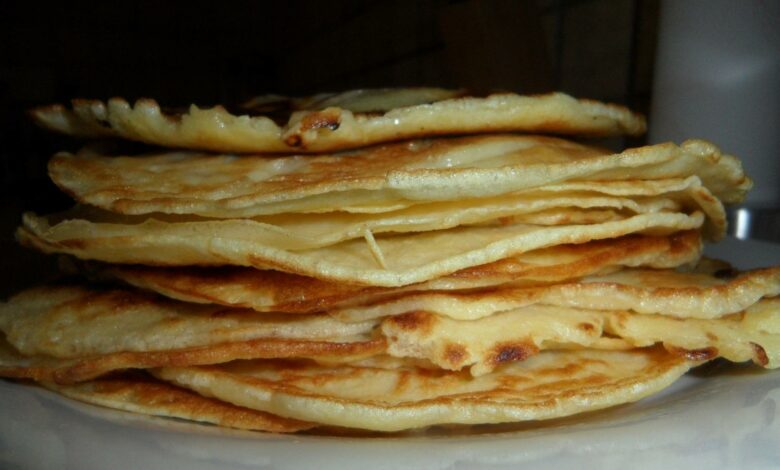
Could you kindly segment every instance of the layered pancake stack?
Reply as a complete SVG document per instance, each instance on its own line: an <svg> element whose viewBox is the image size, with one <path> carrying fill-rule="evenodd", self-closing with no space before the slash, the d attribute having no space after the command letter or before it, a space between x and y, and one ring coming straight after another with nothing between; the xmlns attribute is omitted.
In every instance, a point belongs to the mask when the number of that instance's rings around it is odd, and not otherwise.
<svg viewBox="0 0 780 470"><path fill-rule="evenodd" d="M780 267L737 273L725 263L701 258L702 241L722 238L726 227L723 204L741 202L751 185L738 160L705 141L669 143L614 152L548 134L582 137L643 133L645 120L622 107L555 94L530 97L506 94L477 98L444 89L360 91L295 99L273 96L254 99L240 115L220 107L167 113L152 101L74 101L72 108L52 106L33 111L43 126L79 137L135 140L159 147L131 155L115 144L93 143L76 153L57 153L49 163L50 178L78 204L65 213L42 216L27 213L16 235L23 245L61 256L68 280L19 293L0 307L0 376L30 379L75 399L126 410L273 432L345 428L391 432L442 424L482 424L548 419L635 401L666 387L692 367L718 357L775 369L780 357Z"/></svg>

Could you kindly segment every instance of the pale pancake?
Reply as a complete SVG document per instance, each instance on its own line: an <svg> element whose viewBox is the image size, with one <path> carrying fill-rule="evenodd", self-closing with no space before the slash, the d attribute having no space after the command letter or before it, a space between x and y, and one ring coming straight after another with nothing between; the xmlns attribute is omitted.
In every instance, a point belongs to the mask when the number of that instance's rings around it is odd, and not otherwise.
<svg viewBox="0 0 780 470"><path fill-rule="evenodd" d="M629 234L666 235L676 232L701 228L706 218L699 211L689 214L664 212L638 215L623 220L587 225L540 226L519 224L504 226L471 226L427 232L392 236L374 239L368 232L365 240L352 240L326 247L302 251L282 250L270 247L255 239L255 222L250 220L235 220L169 223L151 219L136 225L96 223L86 220L67 220L52 226L46 218L25 214L17 236L22 243L48 253L70 254L79 258L118 263L166 266L217 265L251 266L260 269L274 269L327 280L391 287L423 282L464 269L489 263L530 251L557 245L620 237Z"/></svg>
<svg viewBox="0 0 780 470"><path fill-rule="evenodd" d="M120 376L108 377L73 385L62 385L49 382L41 384L46 388L76 400L113 409L148 415L182 419L213 424L224 427L261 431L287 433L313 428L315 424L280 417L267 413L236 406L222 401L200 395L141 374L127 374Z"/></svg>
<svg viewBox="0 0 780 470"><path fill-rule="evenodd" d="M513 94L497 94L482 98L464 97L454 98L459 92L429 90L415 95L407 90L367 92L358 97L355 93L299 100L294 105L308 110L292 113L286 125L281 126L267 116L233 115L221 106L205 109L192 105L186 113L166 113L154 100L142 99L132 105L120 97L104 102L94 100L73 100L71 110L59 104L32 109L31 114L40 125L57 132L88 138L117 137L169 147L245 153L288 152L318 152L360 147L381 142L433 135L509 132L550 133L584 135L639 135L645 131L645 119L621 106L574 98L560 93L536 96L521 96ZM268 106L268 100L249 104Z"/></svg>
<svg viewBox="0 0 780 470"><path fill-rule="evenodd" d="M253 217L255 221L266 224L273 235L298 249L323 246L344 240L363 237L367 229L374 234L415 232L451 228L461 225L522 223L541 225L560 225L589 224L621 219L631 215L659 212L691 212L699 210L707 215L706 235L712 239L720 239L726 232L726 215L722 204L704 187L696 175L683 180L676 179L633 182L634 192L627 191L626 182L566 183L489 198L415 204L398 210L368 213L350 213L346 211L308 214L284 214Z"/></svg>
<svg viewBox="0 0 780 470"><path fill-rule="evenodd" d="M507 259L457 272L445 277L402 288L381 288L327 281L270 270L235 267L207 268L188 267L180 268L160 268L138 265L83 265L76 267L93 279L118 279L135 286L188 302L211 303L257 310L296 313L309 313L346 305L366 304L404 292L438 290L471 289L509 283L553 283L595 274L612 272L622 267L643 266L658 268L671 268L695 262L699 256L701 245L698 232L690 231L665 237L629 236L574 245L560 245L521 254ZM66 267L73 272L72 262Z"/></svg>
<svg viewBox="0 0 780 470"><path fill-rule="evenodd" d="M346 154L284 157L234 156L173 152L140 156L108 156L89 149L76 154L62 153L55 155L49 163L49 173L55 183L78 201L118 213L133 214L167 213L229 218L306 211L338 211L343 207L362 206L394 208L412 203L490 198L516 192L569 182L636 181L683 179L696 175L707 190L724 203L740 202L752 184L735 157L722 154L717 147L705 141L688 141L679 146L669 143L627 150L617 154L559 139L530 136L499 135L416 141L358 150ZM311 198L326 198L312 205Z"/></svg>
<svg viewBox="0 0 780 470"><path fill-rule="evenodd" d="M746 272L734 278L719 277L712 274L629 268L604 275L590 276L562 283L533 286L507 286L463 292L452 291L417 292L399 295L391 300L381 300L375 304L330 309L328 313L343 321L362 321L416 311L436 313L460 320L472 320L534 304L542 304L585 309L612 310L629 310L643 314L656 314L684 318L712 319L742 311L762 298L780 295L780 266Z"/></svg>
<svg viewBox="0 0 780 470"><path fill-rule="evenodd" d="M414 312L388 318L382 322L381 330L388 342L388 353L394 356L426 359L442 369L458 370L468 366L473 375L482 375L503 364L525 360L543 350L553 350L562 348L625 349L661 344L668 349L703 359L721 357L734 362L752 361L767 368L780 367L780 299L765 299L737 314L713 320L676 319L658 315L643 315L622 311L602 311L543 305L533 305L507 311L473 321L456 320L424 312Z"/></svg>
<svg viewBox="0 0 780 470"><path fill-rule="evenodd" d="M325 367L312 364L258 361L238 362L221 366L161 369L155 373L160 378L231 403L291 418L337 426L385 431L394 431L448 423L478 424L550 419L604 408L638 400L668 386L695 363L682 357L657 349L627 351L571 351L545 352L526 361L512 363L492 373L477 377L463 373L404 367L388 369L363 365Z"/></svg>
<svg viewBox="0 0 780 470"><path fill-rule="evenodd" d="M694 176L686 180L663 180L649 184L657 194L652 196L616 196L600 194L609 191L609 183L604 183L601 191L578 191L564 192L532 191L491 198L418 204L394 211L375 213L352 213L340 212L309 214L282 214L256 217L249 219L209 219L193 216L156 213L145 215L121 215L82 205L51 217L53 222L80 219L106 224L140 225L151 219L170 224L185 224L192 231L212 230L217 234L220 227L244 227L252 232L252 240L273 249L300 251L329 246L348 240L392 234L421 232L447 229L464 225L500 225L521 224L553 226L558 225L587 225L622 220L638 214L703 212L708 218L703 230L709 239L719 239L725 234L726 220L724 208Z"/></svg>
<svg viewBox="0 0 780 470"><path fill-rule="evenodd" d="M251 238L254 243L261 244L268 249L299 251L330 246L347 240L366 239L370 247L375 236L440 230L466 225L501 225L520 224L553 226L560 225L590 225L609 222L617 222L638 214L703 212L708 218L703 231L714 240L725 235L726 221L724 208L695 176L684 180L660 180L637 185L637 195L630 197L611 195L625 192L624 183L589 184L598 190L558 191L560 185L551 191L535 190L492 198L420 204L390 212L362 213L283 214L243 219L203 219L199 217L161 214L132 216L120 215L83 205L50 217L53 223L84 219L106 227L110 225L166 226L159 236L176 233L213 233L216 237ZM570 184L581 189L586 183Z"/></svg>
<svg viewBox="0 0 780 470"><path fill-rule="evenodd" d="M545 191L516 194L494 198L421 204L395 211L370 214L336 212L316 214L287 214L256 217L252 220L258 223L258 238L281 248L299 250L323 247L347 240L364 237L367 230L375 236L385 233L407 233L446 229L464 225L516 224L557 225L591 224L622 219L635 215L665 212L669 213L703 211L708 217L706 226L708 238L719 239L725 234L726 220L724 208L705 188L698 186L679 192L664 193L654 197L615 197L576 192L564 194L539 194ZM166 219L153 213L150 217ZM115 218L115 223L124 219Z"/></svg>
<svg viewBox="0 0 780 470"><path fill-rule="evenodd" d="M771 298L762 300L750 306L742 313L716 320L682 319L671 318L660 315L634 315L626 312L611 314L606 332L620 337L637 346L647 345L659 342L666 344L670 349L679 348L701 358L709 358L718 356L737 362L752 360L757 364L767 368L780 368L780 298Z"/></svg>

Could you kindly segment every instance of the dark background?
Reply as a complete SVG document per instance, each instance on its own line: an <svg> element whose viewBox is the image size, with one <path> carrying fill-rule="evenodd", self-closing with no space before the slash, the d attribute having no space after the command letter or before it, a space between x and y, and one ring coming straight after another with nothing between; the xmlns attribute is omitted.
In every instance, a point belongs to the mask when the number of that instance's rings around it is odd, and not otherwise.
<svg viewBox="0 0 780 470"><path fill-rule="evenodd" d="M366 87L412 86L466 87L481 91L504 90L527 93L561 90L577 96L623 103L645 113L649 106L658 11L658 0L374 1L365 0L321 1L236 1L3 2L0 8L0 180L1 184L0 249L5 259L0 266L0 295L29 283L52 265L49 259L15 247L13 232L23 209L45 212L66 208L70 203L46 178L46 160L57 150L75 150L80 143L39 130L26 118L25 111L35 105L67 101L72 98L153 97L166 106L233 104L257 94L273 93L297 95Z"/></svg>

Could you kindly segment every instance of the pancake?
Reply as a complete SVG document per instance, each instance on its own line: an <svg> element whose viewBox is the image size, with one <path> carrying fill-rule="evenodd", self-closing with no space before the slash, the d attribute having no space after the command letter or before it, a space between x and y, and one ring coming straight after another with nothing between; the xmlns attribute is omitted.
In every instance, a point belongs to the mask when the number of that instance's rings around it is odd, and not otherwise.
<svg viewBox="0 0 780 470"><path fill-rule="evenodd" d="M41 384L46 388L73 399L96 405L140 414L183 419L233 428L281 433L294 432L312 428L316 424L283 418L259 411L235 406L228 403L200 395L141 374L126 374L97 379L93 381L70 385L62 385L48 382Z"/></svg>
<svg viewBox="0 0 780 470"><path fill-rule="evenodd" d="M736 315L710 320L672 318L661 315L645 315L624 311L602 311L543 305L533 305L510 310L472 321L456 320L421 311L390 317L382 321L381 330L388 342L388 355L425 359L444 369L455 370L470 368L471 375L483 375L506 363L525 360L545 350L568 349L629 349L660 344L672 352L707 360L721 357L734 362L752 361L764 367L775 368L780 367L780 299L764 299Z"/></svg>
<svg viewBox="0 0 780 470"><path fill-rule="evenodd" d="M719 239L725 234L726 217L723 205L704 187L695 175L685 180L660 180L638 184L634 194L626 194L625 183L576 183L559 185L551 190L533 190L490 198L418 204L390 212L368 213L352 213L280 214L254 217L250 219L206 219L199 217L158 213L136 216L120 215L87 206L77 206L73 209L51 217L52 222L62 221L67 224L80 219L101 224L142 226L146 223L167 227L159 236L176 233L209 233L215 237L251 238L254 243L261 244L268 249L300 251L325 247L349 240L380 237L384 234L416 233L447 229L466 225L479 226L523 224L552 226L575 225L591 225L608 222L617 222L639 214L703 212L707 216L704 232L710 239ZM570 191L563 190L564 186L572 186Z"/></svg>
<svg viewBox="0 0 780 470"><path fill-rule="evenodd" d="M331 212L355 206L368 208L369 213L416 203L492 198L515 192L572 182L630 182L687 178L696 175L702 186L723 203L741 202L752 183L745 175L738 160L705 141L688 141L679 146L669 143L631 149L618 154L558 139L533 136L500 135L412 141L332 155L278 157L214 155L185 152L171 152L132 156L108 155L89 148L76 154L58 153L49 162L49 175L57 185L79 202L122 214L188 214L220 218L252 217L265 214L310 211Z"/></svg>
<svg viewBox="0 0 780 470"><path fill-rule="evenodd" d="M0 375L61 382L86 380L116 369L219 363L237 359L293 357L328 358L341 357L351 359L374 355L384 351L384 341L374 338L372 334L376 321L352 325L340 322L325 315L294 317L287 315L261 314L251 311L173 301L131 290L97 290L78 286L64 285L27 289L0 306L0 328L8 342L0 356Z"/></svg>
<svg viewBox="0 0 780 470"><path fill-rule="evenodd" d="M63 284L26 290L0 306L0 376L34 380L69 397L118 409L198 420L245 429L293 432L318 426L390 432L436 425L501 423L558 418L631 402L662 390L693 366L718 357L776 369L780 362L780 267L733 275L728 266L699 258L702 238L716 240L726 233L725 204L741 202L752 185L737 159L701 139L649 146L617 152L556 138L512 133L527 132L593 136L642 134L645 119L621 107L554 94L529 97L503 93L475 99L458 90L418 89L361 91L296 98L265 96L246 102L246 114L234 114L221 107L168 112L151 100L74 101L71 109L56 105L32 111L39 123L58 132L89 138L123 138L169 148L132 156L102 144L55 155L48 164L51 180L79 204L72 211L44 216L26 213L16 235L21 243L44 252L73 256L71 267L103 285Z"/></svg>
<svg viewBox="0 0 780 470"><path fill-rule="evenodd" d="M343 321L366 321L371 319L417 311L436 313L460 320L472 320L534 304L540 304L587 309L610 310L629 310L643 314L658 314L681 318L713 319L742 311L762 298L780 295L780 266L746 272L732 278L705 273L677 272L670 270L652 270L636 268L625 268L610 274L591 276L555 284L506 286L462 292L454 291L435 291L401 294L389 299L383 299L372 304L330 309L329 314Z"/></svg>
<svg viewBox="0 0 780 470"><path fill-rule="evenodd" d="M386 141L433 135L508 132L528 132L601 136L644 133L645 119L620 106L587 100L578 100L560 93L536 96L524 96L508 93L491 95L485 98L459 97L460 91L428 89L416 94L403 89L354 92L326 97L322 95L297 100L275 99L294 105L286 125L279 125L270 117L256 114L250 110L236 116L220 106L204 109L193 105L185 112L166 112L152 99L142 99L132 105L122 98L114 98L104 102L96 100L73 100L71 110L59 104L32 109L31 114L37 123L48 129L70 135L89 138L118 137L167 147L243 153L318 152L360 147ZM262 112L274 101L267 98L248 103Z"/></svg>
<svg viewBox="0 0 780 470"><path fill-rule="evenodd" d="M63 384L71 384L93 379L115 371L129 369L144 369L167 366L183 366L226 363L235 360L265 358L311 358L324 363L340 363L349 362L385 353L386 345L382 339L342 343L293 339L261 339L161 351L131 351L89 355L84 357L60 358L43 355L22 355L4 339L0 337L0 377L35 380Z"/></svg>
<svg viewBox="0 0 780 470"><path fill-rule="evenodd" d="M230 403L290 418L336 426L383 431L396 431L440 424L484 424L549 419L600 409L638 400L668 386L697 362L658 348L627 351L549 351L522 362L509 364L490 374L474 377L464 373L406 367L380 368L365 364L325 367L314 364L265 361L236 362L220 366L173 368L164 368L154 372L159 378Z"/></svg>
<svg viewBox="0 0 780 470"><path fill-rule="evenodd" d="M56 220L82 219L105 224L139 225L151 219L170 225L185 224L193 231L212 230L219 237L219 227L245 227L254 241L275 249L299 251L329 246L349 240L393 234L425 232L463 226L480 226L522 224L551 226L566 225L587 225L622 220L638 214L703 212L707 217L703 230L708 239L719 239L725 234L726 220L724 208L698 181L695 176L685 182L667 181L652 185L660 193L653 196L614 196L582 191L548 194L544 191L534 191L483 199L418 204L394 211L369 214L339 212L308 214L283 214L254 217L250 219L215 219L157 213L135 216L121 215L81 205L52 217Z"/></svg>
<svg viewBox="0 0 780 470"><path fill-rule="evenodd" d="M615 238L635 233L661 236L702 227L706 217L698 211L691 214L663 212L637 215L623 220L587 225L542 226L519 224L504 226L468 226L442 230L375 238L368 231L364 240L352 240L321 248L302 251L283 250L269 246L256 239L255 222L250 220L235 220L169 223L151 219L136 225L101 223L80 219L66 220L51 226L48 219L27 213L23 218L24 225L17 232L17 238L23 244L47 253L69 254L79 258L115 263L161 266L216 265L249 266L260 269L273 269L311 277L348 283L394 287L427 281L471 267L490 263L526 252L552 246Z"/></svg>
<svg viewBox="0 0 780 470"><path fill-rule="evenodd" d="M127 351L149 351L185 348L258 339L298 339L348 342L369 340L374 322L342 323L326 315L309 315L305 317L295 317L213 306L182 303L131 290L97 290L65 285L35 288L24 291L0 306L0 328L16 349L27 355L41 354L66 358Z"/></svg>
<svg viewBox="0 0 780 470"><path fill-rule="evenodd" d="M327 281L270 270L237 267L203 268L194 267L164 268L136 265L79 264L69 260L64 268L72 272L81 271L93 280L117 280L173 298L189 302L208 303L266 311L294 313L310 313L347 305L363 305L404 292L439 290L471 289L504 284L553 283L595 274L605 274L625 267L644 266L663 269L689 264L698 260L701 247L699 235L694 230L665 237L629 236L574 245L560 245L528 252L489 264L466 269L444 277L402 288L382 288ZM348 318L350 314L343 312L344 318Z"/></svg>
<svg viewBox="0 0 780 470"><path fill-rule="evenodd" d="M115 369L222 363L244 358L311 357L319 362L342 363L386 353L402 358L424 358L436 367L455 370L472 366L472 374L481 375L504 363L527 359L542 350L564 348L625 349L662 343L670 349L708 354L707 358L724 357L733 361L753 360L766 367L776 367L780 354L780 300L764 299L747 307L745 311L714 320L680 319L621 311L596 310L538 304L523 306L476 320L459 320L421 311L350 324L331 319L326 315L283 315L177 302L130 290L95 290L75 285L29 289L0 306L0 329L9 341L0 360L0 375L41 379L65 383L84 380Z"/></svg>

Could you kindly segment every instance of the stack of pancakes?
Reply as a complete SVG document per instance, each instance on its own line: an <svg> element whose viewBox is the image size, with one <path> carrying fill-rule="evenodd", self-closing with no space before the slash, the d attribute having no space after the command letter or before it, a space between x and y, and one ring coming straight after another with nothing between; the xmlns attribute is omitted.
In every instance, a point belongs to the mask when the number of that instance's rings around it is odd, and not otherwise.
<svg viewBox="0 0 780 470"><path fill-rule="evenodd" d="M22 292L0 307L0 376L30 379L79 400L137 412L178 417L241 428L288 432L314 428L395 431L441 424L477 424L549 419L634 401L665 388L692 367L717 357L775 368L780 362L780 291L780 267L737 273L724 263L700 258L702 239L716 240L725 234L724 203L740 202L751 185L738 160L704 140L651 146L616 152L543 134L598 136L643 133L645 120L622 107L561 95L467 97L457 90L411 89L359 91L294 99L270 95L252 100L239 116L220 107L168 113L151 100L74 101L72 108L49 106L32 112L43 126L75 136L139 141L164 148L130 156L115 144L92 143L76 154L59 153L48 164L51 179L78 202L71 211L45 216L26 214L16 236L24 245L63 256L62 265L72 276L63 282Z"/></svg>

